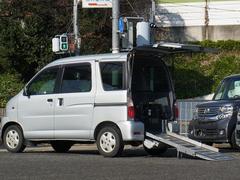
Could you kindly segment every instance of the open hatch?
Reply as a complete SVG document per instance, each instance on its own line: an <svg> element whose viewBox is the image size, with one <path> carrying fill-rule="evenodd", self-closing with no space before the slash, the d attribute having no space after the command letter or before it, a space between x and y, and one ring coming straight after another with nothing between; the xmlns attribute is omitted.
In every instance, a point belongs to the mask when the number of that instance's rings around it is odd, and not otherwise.
<svg viewBox="0 0 240 180"><path fill-rule="evenodd" d="M159 134L165 130L162 124L162 120L171 121L175 119L176 114L176 110L174 105L176 100L172 79L169 68L169 65L174 64L170 61L175 54L187 53L202 52L216 52L216 49L209 48L205 48L198 45L190 45L186 44L172 43L160 42L152 46L148 46L138 47L133 49L130 55L129 65L130 77L130 91L133 103L136 111L135 118L144 122L145 126L145 131L150 132L154 134Z"/></svg>

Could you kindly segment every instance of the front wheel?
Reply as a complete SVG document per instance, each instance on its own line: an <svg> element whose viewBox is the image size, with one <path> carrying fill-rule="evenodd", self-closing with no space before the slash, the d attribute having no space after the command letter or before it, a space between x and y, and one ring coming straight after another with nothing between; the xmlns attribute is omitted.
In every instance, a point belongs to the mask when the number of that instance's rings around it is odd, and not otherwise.
<svg viewBox="0 0 240 180"><path fill-rule="evenodd" d="M4 145L6 149L10 152L17 153L23 152L26 146L24 143L24 139L22 131L20 127L16 125L11 125L5 130L3 139L4 141Z"/></svg>
<svg viewBox="0 0 240 180"><path fill-rule="evenodd" d="M236 139L235 132L234 130L231 137L231 145L233 149L240 150L240 145L236 143Z"/></svg>
<svg viewBox="0 0 240 180"><path fill-rule="evenodd" d="M72 142L64 141L55 141L51 142L51 144L52 148L56 151L54 152L60 153L64 153L68 152L70 148L71 148L73 144Z"/></svg>
<svg viewBox="0 0 240 180"><path fill-rule="evenodd" d="M97 147L99 151L100 154L106 157L113 157L120 156L123 150L124 146L121 134L119 130L119 129L114 126L108 126L110 127L105 127L102 129L100 131L97 137Z"/></svg>
<svg viewBox="0 0 240 180"><path fill-rule="evenodd" d="M211 142L206 142L202 143L205 144L209 146L213 146L213 143Z"/></svg>

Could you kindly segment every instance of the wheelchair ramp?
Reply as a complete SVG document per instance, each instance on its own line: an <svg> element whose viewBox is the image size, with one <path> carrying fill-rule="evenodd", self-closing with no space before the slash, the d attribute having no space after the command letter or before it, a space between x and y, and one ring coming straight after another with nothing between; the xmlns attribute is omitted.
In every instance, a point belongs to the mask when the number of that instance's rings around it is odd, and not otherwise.
<svg viewBox="0 0 240 180"><path fill-rule="evenodd" d="M159 142L164 143L172 147L176 148L178 153L178 157L181 158L182 154L186 154L191 156L193 157L197 157L206 160L212 161L216 161L233 160L233 158L224 154L219 152L219 149L201 143L185 137L179 135L171 132L161 133L163 134L156 135L146 132L146 139L144 143L145 145L148 144L157 145L158 143Z"/></svg>

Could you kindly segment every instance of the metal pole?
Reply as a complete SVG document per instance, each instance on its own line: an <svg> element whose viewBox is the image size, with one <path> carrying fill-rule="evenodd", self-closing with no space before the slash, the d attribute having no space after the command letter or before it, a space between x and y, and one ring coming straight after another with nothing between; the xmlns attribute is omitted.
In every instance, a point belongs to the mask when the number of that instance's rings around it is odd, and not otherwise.
<svg viewBox="0 0 240 180"><path fill-rule="evenodd" d="M151 23L155 23L155 20L156 8L155 0L151 0L152 2L151 12L150 17L150 21Z"/></svg>
<svg viewBox="0 0 240 180"><path fill-rule="evenodd" d="M112 0L112 53L119 53L119 40L118 27L119 11L119 0Z"/></svg>
<svg viewBox="0 0 240 180"><path fill-rule="evenodd" d="M156 5L155 0L152 0L152 4L150 18L150 22L155 24L155 19L156 9ZM151 43L154 44L155 40L155 31L153 28L151 31ZM160 1L159 2L160 4Z"/></svg>
<svg viewBox="0 0 240 180"><path fill-rule="evenodd" d="M72 0L74 1L73 8L73 22L74 38L75 50L75 55L79 55L80 53L80 37L79 39L80 34L78 28L78 15L77 17L78 13L78 0Z"/></svg>
<svg viewBox="0 0 240 180"><path fill-rule="evenodd" d="M209 16L208 11L209 5L208 4L208 0L205 0L205 23L204 36L204 40L208 40L209 38L209 30L208 32L209 28L208 30L209 26Z"/></svg>

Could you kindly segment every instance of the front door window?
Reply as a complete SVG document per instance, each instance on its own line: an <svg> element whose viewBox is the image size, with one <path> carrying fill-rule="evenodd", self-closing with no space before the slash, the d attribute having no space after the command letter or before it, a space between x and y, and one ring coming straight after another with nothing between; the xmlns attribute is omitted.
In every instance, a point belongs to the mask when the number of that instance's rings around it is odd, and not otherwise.
<svg viewBox="0 0 240 180"><path fill-rule="evenodd" d="M57 77L58 69L59 68L53 68L45 70L42 72L29 84L28 89L28 94L33 95L53 94L54 92Z"/></svg>

